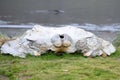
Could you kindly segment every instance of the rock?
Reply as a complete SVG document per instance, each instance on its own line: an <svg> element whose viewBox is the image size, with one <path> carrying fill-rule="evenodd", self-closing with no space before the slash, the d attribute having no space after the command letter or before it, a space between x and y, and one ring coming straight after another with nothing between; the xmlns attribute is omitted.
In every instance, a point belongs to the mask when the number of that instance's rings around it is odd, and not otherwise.
<svg viewBox="0 0 120 80"><path fill-rule="evenodd" d="M111 43L100 38L96 36L92 33L79 28L67 26L63 27L56 28L54 27L44 27L39 25L35 25L32 29L25 32L22 36L17 38L17 39L10 41L5 42L2 46L1 49L1 53L4 54L10 54L14 56L18 56L24 58L25 58L28 53L35 56L40 56L40 55L45 53L50 50L55 52L57 54L65 52L69 53L73 53L77 51L82 50L83 56L95 56L99 55L99 56L103 54L109 55L114 52L115 52L115 48L114 47Z"/></svg>

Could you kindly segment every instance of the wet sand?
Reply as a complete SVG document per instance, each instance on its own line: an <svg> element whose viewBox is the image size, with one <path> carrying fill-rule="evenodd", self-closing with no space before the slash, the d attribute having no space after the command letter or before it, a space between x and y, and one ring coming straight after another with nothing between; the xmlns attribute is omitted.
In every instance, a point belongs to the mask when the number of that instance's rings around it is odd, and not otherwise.
<svg viewBox="0 0 120 80"><path fill-rule="evenodd" d="M105 31L89 31L91 32L98 36L99 37L111 42L113 42L114 39L116 39L117 35L119 32L115 32Z"/></svg>

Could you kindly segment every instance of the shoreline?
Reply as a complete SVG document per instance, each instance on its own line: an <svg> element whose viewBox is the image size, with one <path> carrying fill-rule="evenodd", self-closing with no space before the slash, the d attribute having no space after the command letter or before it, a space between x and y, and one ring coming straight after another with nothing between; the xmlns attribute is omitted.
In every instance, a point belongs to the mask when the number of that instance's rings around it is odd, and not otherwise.
<svg viewBox="0 0 120 80"><path fill-rule="evenodd" d="M27 30L32 28L0 28L0 33L2 33L4 35L9 37L12 38L12 37L18 37L18 36L21 36ZM91 31L91 30L86 30L87 31L94 33L97 36L111 42L117 37L117 35L119 32L115 31L113 32L113 31ZM85 29L84 29L85 30Z"/></svg>

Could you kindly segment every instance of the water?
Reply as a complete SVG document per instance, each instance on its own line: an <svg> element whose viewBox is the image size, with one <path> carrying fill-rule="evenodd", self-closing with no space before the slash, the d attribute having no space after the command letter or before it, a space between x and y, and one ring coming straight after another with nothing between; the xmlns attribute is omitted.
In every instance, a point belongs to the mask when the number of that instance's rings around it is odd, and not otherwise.
<svg viewBox="0 0 120 80"><path fill-rule="evenodd" d="M120 23L120 0L0 0L0 20L12 22L8 24L26 24L31 23L48 24L64 24L77 23L82 24L86 23L97 24L105 24ZM56 10L60 10L61 11L57 13Z"/></svg>
<svg viewBox="0 0 120 80"><path fill-rule="evenodd" d="M8 31L8 28L28 28L32 28L32 25L37 24L51 26L57 26L55 27L67 25L77 27L84 28L82 29L93 31L108 31L115 32L120 31L120 0L0 0L0 32L1 32L5 33L3 29L4 28L6 28ZM8 34L11 35L9 32ZM5 32L7 33L7 31Z"/></svg>

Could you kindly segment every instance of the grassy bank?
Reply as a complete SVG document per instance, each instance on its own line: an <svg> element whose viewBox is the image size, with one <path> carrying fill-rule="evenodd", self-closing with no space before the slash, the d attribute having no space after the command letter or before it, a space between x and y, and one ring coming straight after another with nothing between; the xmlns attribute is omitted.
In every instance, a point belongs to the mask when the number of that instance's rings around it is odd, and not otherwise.
<svg viewBox="0 0 120 80"><path fill-rule="evenodd" d="M55 54L51 53L50 53L37 57L32 56L28 55L27 58L23 59L22 59L18 57L14 57L10 55L4 55L0 54L0 80L120 80L120 49L118 48L116 52L110 56L105 58L101 57L89 58L84 57L80 54L65 54L62 56L56 56Z"/></svg>
<svg viewBox="0 0 120 80"><path fill-rule="evenodd" d="M117 50L114 54L110 56L105 58L101 57L91 58L86 58L79 54L65 54L62 56L57 56L53 54L48 54L37 57L29 56L28 54L27 58L23 59L17 57L13 57L9 55L0 55L0 80L37 80L120 80L120 50Z"/></svg>

